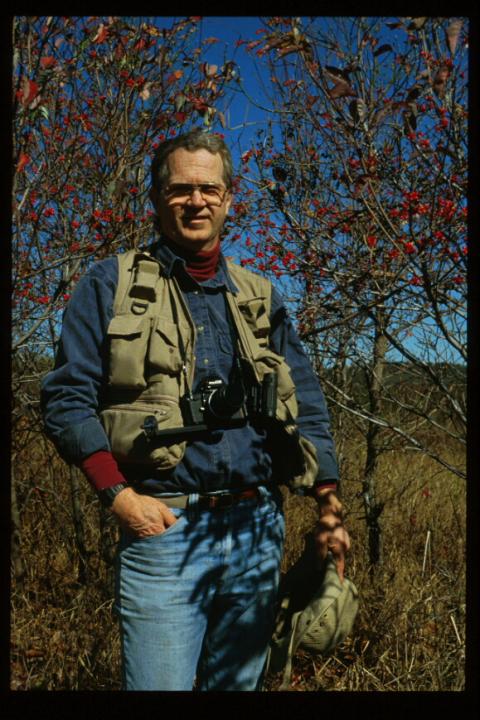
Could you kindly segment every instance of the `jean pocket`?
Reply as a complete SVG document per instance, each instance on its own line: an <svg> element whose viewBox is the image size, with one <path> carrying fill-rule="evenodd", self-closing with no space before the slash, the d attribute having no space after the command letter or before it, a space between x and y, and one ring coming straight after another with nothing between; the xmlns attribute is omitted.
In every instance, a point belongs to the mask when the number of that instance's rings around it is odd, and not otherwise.
<svg viewBox="0 0 480 720"><path fill-rule="evenodd" d="M178 514L178 509L173 509L172 512L177 515L177 520L165 530L162 532L157 534L144 537L139 537L128 534L128 542L140 543L154 543L163 541L168 537L180 531L183 527L186 521L186 515L180 511L183 514Z"/></svg>

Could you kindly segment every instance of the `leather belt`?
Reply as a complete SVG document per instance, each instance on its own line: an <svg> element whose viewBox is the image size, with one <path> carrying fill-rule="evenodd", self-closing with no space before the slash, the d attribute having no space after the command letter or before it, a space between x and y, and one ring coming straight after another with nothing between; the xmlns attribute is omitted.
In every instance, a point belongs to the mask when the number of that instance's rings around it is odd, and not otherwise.
<svg viewBox="0 0 480 720"><path fill-rule="evenodd" d="M235 493L224 493L216 495L199 495L195 504L198 509L207 509L211 510L222 509L228 509L242 500L263 497L257 488L251 488ZM184 508L188 506L190 495L182 495L178 496L167 497L161 496L157 498L169 507Z"/></svg>

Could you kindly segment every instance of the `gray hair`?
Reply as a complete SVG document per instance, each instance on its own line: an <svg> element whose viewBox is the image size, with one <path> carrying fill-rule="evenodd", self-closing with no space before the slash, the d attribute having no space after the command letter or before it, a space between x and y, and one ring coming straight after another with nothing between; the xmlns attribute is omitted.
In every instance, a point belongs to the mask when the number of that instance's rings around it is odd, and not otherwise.
<svg viewBox="0 0 480 720"><path fill-rule="evenodd" d="M231 189L233 181L233 164L231 154L228 147L220 136L206 131L201 128L196 128L188 132L163 142L156 150L151 165L151 188L150 195L154 204L162 187L167 183L169 178L168 157L175 149L183 148L189 151L204 149L213 154L220 154L223 165L223 179L227 189Z"/></svg>

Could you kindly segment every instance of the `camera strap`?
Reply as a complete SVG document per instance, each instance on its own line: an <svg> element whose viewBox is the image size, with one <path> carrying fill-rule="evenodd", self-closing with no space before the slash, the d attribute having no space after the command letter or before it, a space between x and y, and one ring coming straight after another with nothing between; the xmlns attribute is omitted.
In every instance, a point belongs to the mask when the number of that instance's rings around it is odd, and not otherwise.
<svg viewBox="0 0 480 720"><path fill-rule="evenodd" d="M180 326L177 304L172 290L172 286L170 282L167 283L169 292L173 321L177 328L179 349L182 363L182 373L184 378L185 388L185 393L188 398L192 398L192 392L189 383L187 365L187 356L186 349L181 331ZM175 284L178 294L181 295L181 291L175 278L172 280Z"/></svg>
<svg viewBox="0 0 480 720"><path fill-rule="evenodd" d="M234 320L230 306L227 299L226 293L224 290L223 295L226 312L226 317L232 343L233 351L233 370L238 373L239 379L245 391L244 375L241 362L240 361L239 350L241 347L239 334Z"/></svg>
<svg viewBox="0 0 480 720"><path fill-rule="evenodd" d="M237 376L245 392L244 374L242 364L240 360L240 347L241 349L240 337L226 296L226 292L222 291L225 307L225 315L232 343L233 351L233 363L232 370ZM188 378L187 361L187 353L183 337L180 329L179 316L175 295L170 282L168 287L172 311L172 318L174 323L177 327L179 349L182 362L182 372L184 379L186 392L186 396L190 398L193 397ZM173 281L175 284L178 295L181 296L181 290L178 285L175 277Z"/></svg>

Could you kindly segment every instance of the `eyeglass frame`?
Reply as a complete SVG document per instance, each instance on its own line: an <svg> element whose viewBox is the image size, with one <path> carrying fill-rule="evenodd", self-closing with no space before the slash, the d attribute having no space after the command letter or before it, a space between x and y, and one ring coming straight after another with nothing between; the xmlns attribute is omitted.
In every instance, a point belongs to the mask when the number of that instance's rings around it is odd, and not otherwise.
<svg viewBox="0 0 480 720"><path fill-rule="evenodd" d="M201 187L207 188L209 187L214 188L223 189L223 195L219 196L220 204L213 203L214 206L220 206L224 203L227 193L231 191L231 188L220 186L216 183L210 183L206 182L197 184L185 183L173 183L171 186L167 185L161 190L168 202L167 194L170 190L171 187L182 187L189 188L189 192L185 192L185 196L183 200L177 198L177 202L186 202L192 198L193 194L197 189L200 193L203 201L210 205L212 204L211 200L204 197Z"/></svg>

